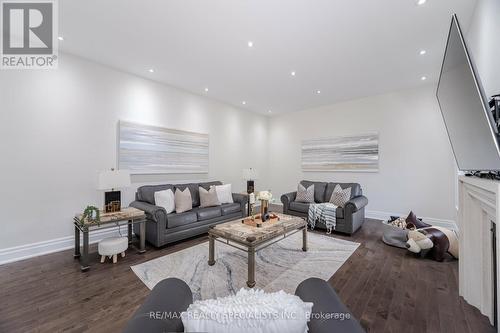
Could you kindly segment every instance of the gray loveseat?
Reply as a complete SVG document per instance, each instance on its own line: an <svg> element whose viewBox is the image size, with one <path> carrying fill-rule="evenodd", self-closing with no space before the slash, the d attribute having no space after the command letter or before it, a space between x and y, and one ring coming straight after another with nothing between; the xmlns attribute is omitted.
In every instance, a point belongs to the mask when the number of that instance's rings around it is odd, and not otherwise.
<svg viewBox="0 0 500 333"><path fill-rule="evenodd" d="M230 203L212 207L200 208L199 186L208 190L211 185L221 185L222 183L218 181L213 182L181 184L149 185L139 187L136 193L136 200L129 205L145 211L147 217L146 230L146 240L155 246L160 247L169 243L187 238L207 232L211 226L239 218L244 216L246 209L247 195L233 193L233 199L234 203ZM167 214L164 208L155 206L154 193L162 190L171 189L174 193L177 188L183 190L188 187L192 197L192 210L178 214L175 212ZM136 223L134 226L134 233L139 233L139 227Z"/></svg>
<svg viewBox="0 0 500 333"><path fill-rule="evenodd" d="M175 278L168 278L159 282L153 289L150 294L129 321L124 329L124 333L137 333L148 332L152 333L169 332L184 332L184 327L179 314L186 310L193 301L192 293L188 285L182 280ZM303 301L313 303L311 319L308 323L309 333L330 333L334 332L345 333L361 333L366 332L350 312L348 308L343 304L334 290L327 282L318 278L309 278L299 284L295 292Z"/></svg>
<svg viewBox="0 0 500 333"><path fill-rule="evenodd" d="M351 187L351 198L343 208L338 207L336 211L336 231L348 234L352 234L361 227L365 219L365 207L368 203L368 199L362 195L362 190L360 184L356 183L349 183L317 182L303 180L300 183L306 188L313 184L315 185L314 199L315 203L319 203L328 202L336 185L339 184L343 189ZM291 192L281 196L281 200L283 204L283 213L307 218L308 215L309 203L295 202L296 192ZM327 228L323 223L317 223L315 227L323 228Z"/></svg>

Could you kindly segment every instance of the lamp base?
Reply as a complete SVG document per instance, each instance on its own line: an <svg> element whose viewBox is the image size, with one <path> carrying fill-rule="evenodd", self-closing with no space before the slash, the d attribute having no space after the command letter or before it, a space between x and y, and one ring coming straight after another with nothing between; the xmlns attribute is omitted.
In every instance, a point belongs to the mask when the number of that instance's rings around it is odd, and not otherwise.
<svg viewBox="0 0 500 333"><path fill-rule="evenodd" d="M247 192L248 194L253 193L254 193L255 188L254 185L254 181L252 180L247 180Z"/></svg>
<svg viewBox="0 0 500 333"><path fill-rule="evenodd" d="M121 210L121 192L119 191L108 191L110 192L105 192L105 203L104 210L106 213L113 212L117 212Z"/></svg>

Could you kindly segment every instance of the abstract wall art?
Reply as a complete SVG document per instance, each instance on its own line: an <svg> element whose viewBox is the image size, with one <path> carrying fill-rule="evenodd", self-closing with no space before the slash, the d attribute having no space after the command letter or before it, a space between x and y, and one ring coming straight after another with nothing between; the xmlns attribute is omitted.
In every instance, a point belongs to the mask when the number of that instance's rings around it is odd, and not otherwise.
<svg viewBox="0 0 500 333"><path fill-rule="evenodd" d="M119 169L129 169L132 174L191 174L208 173L209 167L209 138L208 134L204 134L153 126L144 125L122 121L119 124L118 154L119 158Z"/></svg>
<svg viewBox="0 0 500 333"><path fill-rule="evenodd" d="M377 172L379 164L379 137L376 132L371 134L333 137L328 138L308 139L302 141L302 171L339 171L362 172Z"/></svg>

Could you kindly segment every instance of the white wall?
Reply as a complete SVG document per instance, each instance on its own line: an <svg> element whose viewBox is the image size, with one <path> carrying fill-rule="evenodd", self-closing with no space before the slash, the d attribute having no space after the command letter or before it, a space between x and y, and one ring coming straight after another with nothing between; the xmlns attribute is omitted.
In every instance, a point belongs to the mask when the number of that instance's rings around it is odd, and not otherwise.
<svg viewBox="0 0 500 333"><path fill-rule="evenodd" d="M500 0L479 0L476 6L472 21L466 36L469 48L478 71L487 97L489 97L495 94L500 94Z"/></svg>
<svg viewBox="0 0 500 333"><path fill-rule="evenodd" d="M245 185L241 177L241 168L252 167L262 170L260 183L265 183L266 150L262 150L267 141L267 117L248 112L139 77L120 72L73 56L62 54L58 70L42 71L1 71L0 76L0 157L0 201L2 216L2 231L0 235L0 249L58 238L72 235L72 216L89 204L103 205L103 194L96 190L98 171L116 166L116 132L119 119L166 127L206 133L210 134L210 174L203 176L197 175L133 177L133 187L122 193L125 205L132 201L136 186L147 182L160 183L199 180L219 180L233 184L235 191L242 191Z"/></svg>
<svg viewBox="0 0 500 333"><path fill-rule="evenodd" d="M436 100L434 83L417 89L386 94L271 118L269 126L270 152L270 187L276 193L283 193L295 190L297 183L300 179L346 182L359 182L369 200L368 211L382 217L386 213L406 213L412 210L420 216L441 220L455 220L455 163L440 111ZM301 139L343 135L361 134L374 131L379 133L380 164L378 173L336 172L301 172Z"/></svg>

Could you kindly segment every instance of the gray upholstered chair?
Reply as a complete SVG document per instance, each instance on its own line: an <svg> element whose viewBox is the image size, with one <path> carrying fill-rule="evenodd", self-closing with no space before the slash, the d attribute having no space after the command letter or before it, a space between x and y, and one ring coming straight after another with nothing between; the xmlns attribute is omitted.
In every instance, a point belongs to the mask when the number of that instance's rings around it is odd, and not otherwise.
<svg viewBox="0 0 500 333"><path fill-rule="evenodd" d="M340 185L343 189L351 187L351 198L343 208L338 207L336 211L336 226L334 231L340 232L348 234L352 234L360 228L364 222L365 218L365 207L368 203L368 199L362 194L361 184L355 183L314 182L304 180L300 182L306 188L313 184L315 185L314 202L319 203L328 202L336 185ZM288 193L282 195L281 200L283 204L283 213L308 218L309 203L304 203L295 201L297 191ZM323 223L317 223L315 227L323 228L327 228Z"/></svg>
<svg viewBox="0 0 500 333"><path fill-rule="evenodd" d="M124 329L123 333L162 332L184 332L184 327L180 315L193 301L193 295L188 285L182 280L175 278L168 278L159 282L153 289L150 294L128 322ZM299 284L295 292L304 302L313 302L312 314L308 325L309 333L329 333L333 332L352 333L361 333L365 332L359 322L342 302L332 287L324 280L317 278L309 278ZM324 316L331 316L330 318Z"/></svg>

